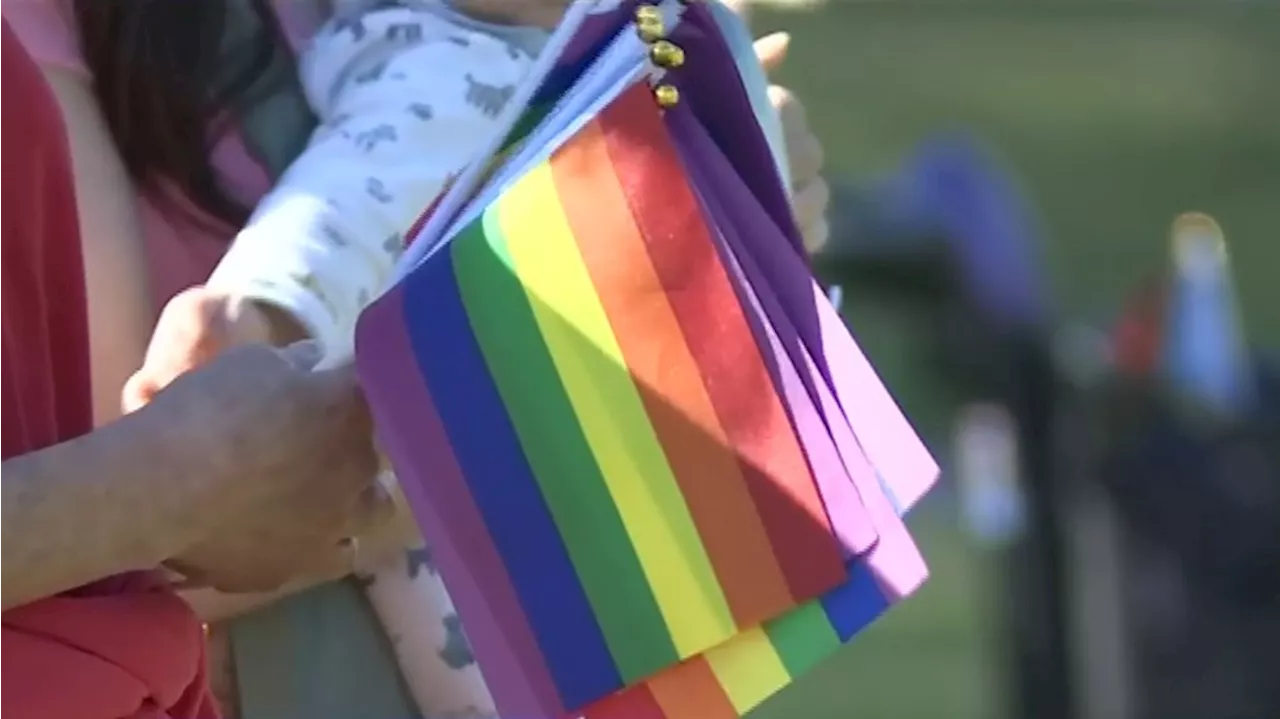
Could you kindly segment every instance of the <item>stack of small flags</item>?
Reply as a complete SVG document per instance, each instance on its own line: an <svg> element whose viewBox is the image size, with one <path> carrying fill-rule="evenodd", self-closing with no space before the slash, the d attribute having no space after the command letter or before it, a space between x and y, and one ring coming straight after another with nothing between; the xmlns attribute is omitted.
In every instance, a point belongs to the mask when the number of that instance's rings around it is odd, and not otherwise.
<svg viewBox="0 0 1280 719"><path fill-rule="evenodd" d="M365 312L357 332L357 362L383 445L444 578L501 716L522 719L736 719L825 658L923 582L928 572L901 518L936 481L937 467L809 271L782 180L786 158L745 27L716 2L581 0L573 4L510 111L506 131L419 223L395 284Z"/></svg>

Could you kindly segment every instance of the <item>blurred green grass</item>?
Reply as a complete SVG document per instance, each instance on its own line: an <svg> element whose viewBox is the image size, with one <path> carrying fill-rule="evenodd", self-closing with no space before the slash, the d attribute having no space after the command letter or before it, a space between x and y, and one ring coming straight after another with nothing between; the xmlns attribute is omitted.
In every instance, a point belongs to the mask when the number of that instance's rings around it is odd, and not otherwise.
<svg viewBox="0 0 1280 719"><path fill-rule="evenodd" d="M1251 328L1268 344L1280 344L1280 301L1270 279L1280 254L1280 84L1273 75L1280 62L1280 3L1207 0L1190 4L1174 2L937 2L898 0L890 2L833 2L816 11L756 12L757 30L788 29L794 36L790 61L780 76L808 105L812 123L825 142L831 173L856 175L891 169L927 132L967 128L991 145L1017 173L1039 210L1047 237L1046 257L1065 308L1076 313L1105 311L1162 258L1169 221L1178 213L1195 208L1218 216L1231 239Z"/></svg>
<svg viewBox="0 0 1280 719"><path fill-rule="evenodd" d="M832 2L816 10L755 12L756 32L785 29L793 34L791 57L780 78L802 98L827 149L831 173L855 177L889 170L929 132L964 128L986 142L1021 179L1043 225L1047 266L1064 315L1103 320L1138 281L1163 265L1168 223L1179 212L1202 209L1220 219L1231 243L1247 323L1255 342L1280 348L1280 220L1280 82L1272 76L1280 66L1280 3L1209 0L1198 2L1077 2L896 0L888 2ZM982 593L1000 589L956 528L943 501L912 520L934 573L927 586L836 657L753 714L753 719L818 719L856 717L983 719L997 715L999 677L993 660ZM910 317L880 308L854 306L850 312L854 328L908 412L935 439L946 428L945 386L920 360L921 339Z"/></svg>

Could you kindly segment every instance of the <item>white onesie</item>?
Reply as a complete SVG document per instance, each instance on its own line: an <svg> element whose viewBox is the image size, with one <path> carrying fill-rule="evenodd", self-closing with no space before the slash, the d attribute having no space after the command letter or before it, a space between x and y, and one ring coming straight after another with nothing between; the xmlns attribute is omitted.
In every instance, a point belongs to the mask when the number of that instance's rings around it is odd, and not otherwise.
<svg viewBox="0 0 1280 719"><path fill-rule="evenodd" d="M291 314L322 344L327 358L350 355L358 314L383 291L403 247L404 235L420 213L498 132L496 119L531 65L540 30L487 26L460 16L440 0L356 1L323 27L300 58L301 83L320 123L306 148L264 198L209 280L209 286L278 306ZM368 596L394 646L406 682L423 716L493 716L495 710L462 632L452 604L424 546L411 547L393 564L365 578Z"/></svg>
<svg viewBox="0 0 1280 719"><path fill-rule="evenodd" d="M348 11L325 24L299 59L302 85L319 123L307 146L260 203L209 280L209 286L229 289L290 311L323 346L327 357L349 354L357 315L382 291L403 248L404 233L445 186L498 132L496 119L534 60L522 49L495 36L459 24L438 2L383 1L357 11Z"/></svg>

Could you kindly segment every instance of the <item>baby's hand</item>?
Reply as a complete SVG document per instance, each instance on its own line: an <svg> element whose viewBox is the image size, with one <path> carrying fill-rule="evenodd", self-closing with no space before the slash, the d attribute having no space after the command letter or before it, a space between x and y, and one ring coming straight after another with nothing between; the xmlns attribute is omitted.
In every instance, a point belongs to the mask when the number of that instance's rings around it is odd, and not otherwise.
<svg viewBox="0 0 1280 719"><path fill-rule="evenodd" d="M165 387L183 374L201 366L232 347L248 344L272 342L273 336L271 321L263 307L250 301L241 300L229 294L199 286L183 291L168 302L162 312L148 347L143 366L126 383L122 399L124 412L131 412L146 404Z"/></svg>

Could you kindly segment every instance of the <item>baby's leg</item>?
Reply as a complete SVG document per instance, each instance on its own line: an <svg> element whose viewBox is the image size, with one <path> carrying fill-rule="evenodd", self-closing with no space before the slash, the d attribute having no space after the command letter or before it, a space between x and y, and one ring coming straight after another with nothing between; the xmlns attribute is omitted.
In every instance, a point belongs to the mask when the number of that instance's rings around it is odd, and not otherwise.
<svg viewBox="0 0 1280 719"><path fill-rule="evenodd" d="M407 686L423 716L468 719L497 716L495 707L474 659L449 595L432 559L430 549L421 543L407 549L392 562L361 578L372 606L388 635Z"/></svg>

